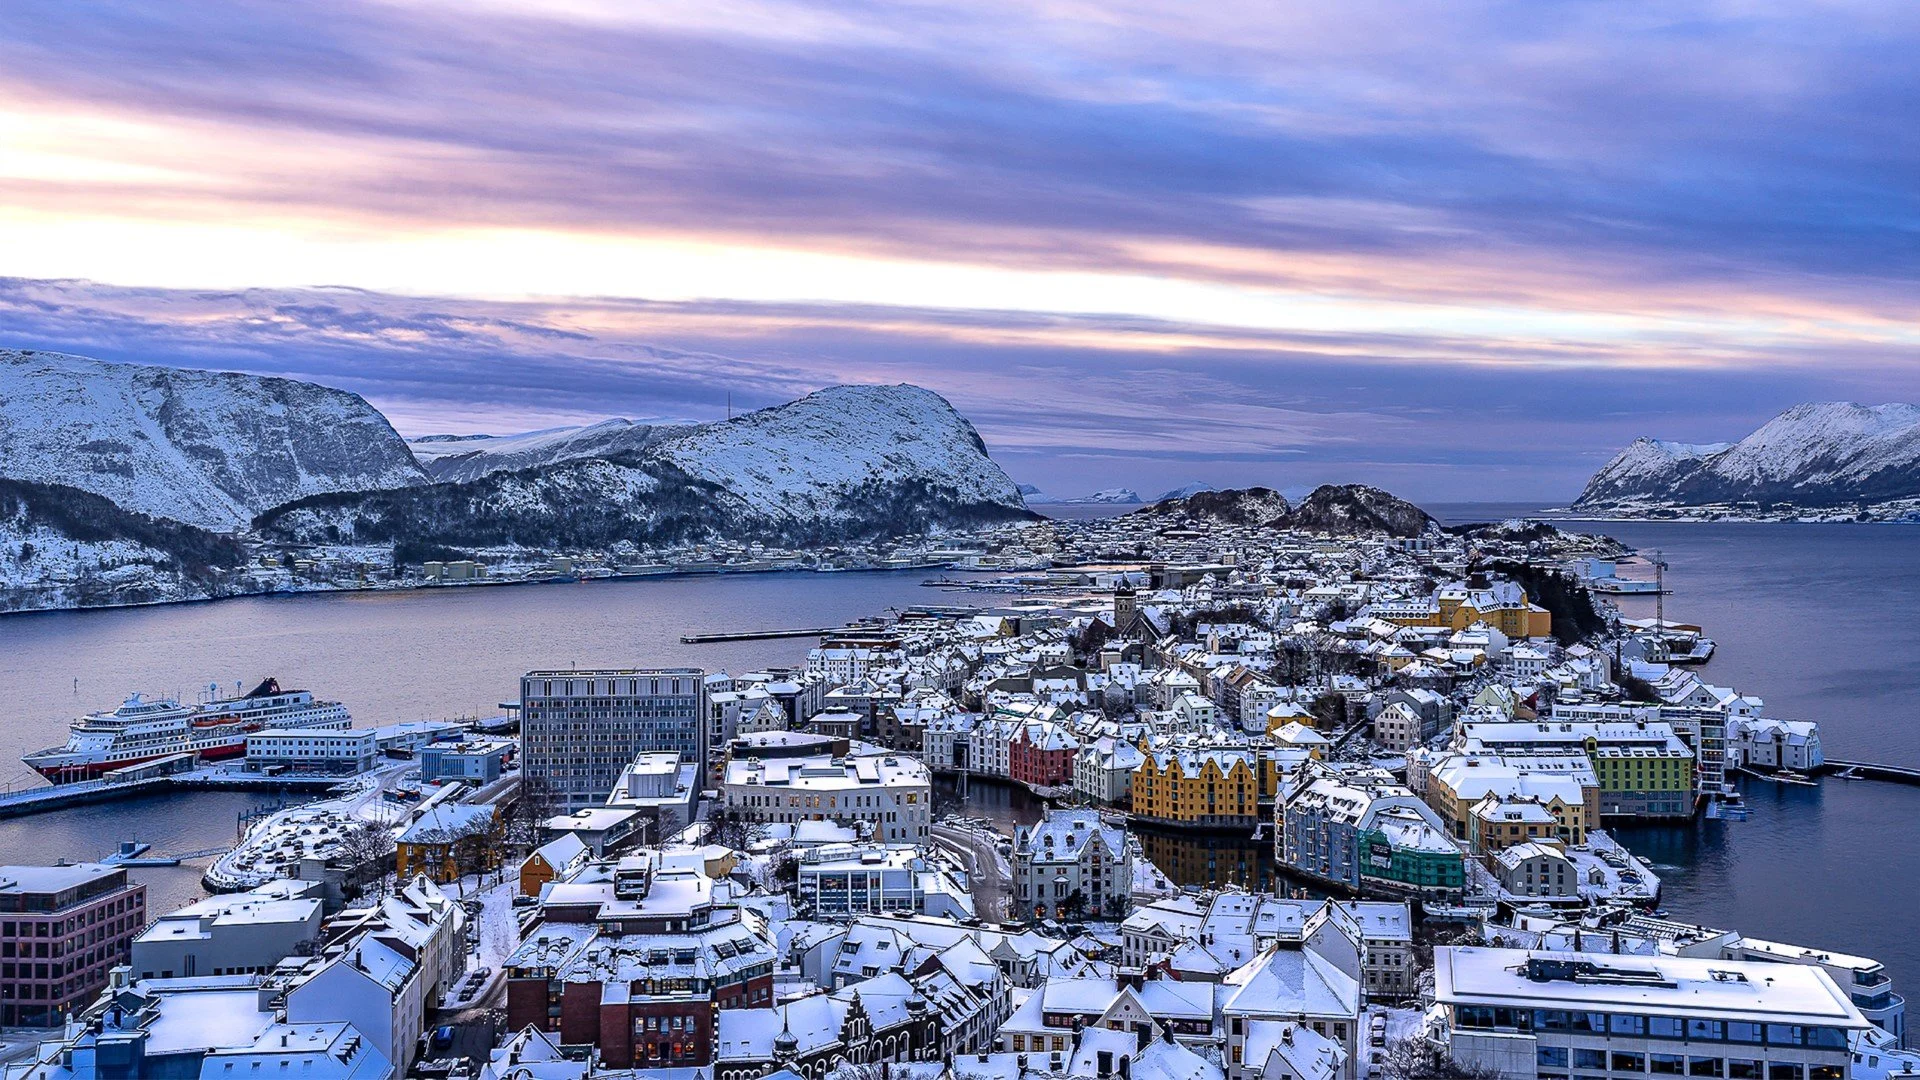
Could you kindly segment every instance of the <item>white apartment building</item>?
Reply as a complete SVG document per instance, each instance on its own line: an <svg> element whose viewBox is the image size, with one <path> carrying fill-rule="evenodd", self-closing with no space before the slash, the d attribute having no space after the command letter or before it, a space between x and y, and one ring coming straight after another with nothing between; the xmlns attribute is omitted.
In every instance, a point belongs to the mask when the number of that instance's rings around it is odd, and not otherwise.
<svg viewBox="0 0 1920 1080"><path fill-rule="evenodd" d="M375 729L324 730L308 729L264 730L247 734L245 748L245 761L248 768L257 770L278 766L294 771L352 774L368 771L373 767L377 752L377 734Z"/></svg>
<svg viewBox="0 0 1920 1080"><path fill-rule="evenodd" d="M930 773L924 763L915 758L891 754L839 758L823 754L782 758L736 758L727 764L721 787L723 804L732 815L765 823L792 823L811 820L870 823L875 841L892 844L927 842L932 808Z"/></svg>
<svg viewBox="0 0 1920 1080"><path fill-rule="evenodd" d="M1584 953L1532 953L1524 950L1445 946L1435 950L1435 999L1444 1016L1441 1032L1457 1062L1492 1071L1504 1080L1569 1080L1573 1077L1618 1080L1656 1075L1680 1075L1735 1080L1845 1080L1850 1074L1849 1035L1870 1025L1821 968L1697 958Z"/></svg>

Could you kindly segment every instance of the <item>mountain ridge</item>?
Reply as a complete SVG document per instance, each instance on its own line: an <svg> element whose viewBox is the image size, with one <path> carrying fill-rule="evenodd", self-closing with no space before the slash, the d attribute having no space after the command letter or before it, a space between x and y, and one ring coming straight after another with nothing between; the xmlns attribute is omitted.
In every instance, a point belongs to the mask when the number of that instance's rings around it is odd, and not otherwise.
<svg viewBox="0 0 1920 1080"><path fill-rule="evenodd" d="M263 510L309 494L423 484L427 478L387 419L357 394L291 379L106 361L63 353L0 349L0 476L25 482L65 486L99 495L125 510L214 530L233 531Z"/></svg>
<svg viewBox="0 0 1920 1080"><path fill-rule="evenodd" d="M1810 402L1785 409L1745 437L1732 443L1689 444L1638 438L1594 474L1573 504L1576 509L1630 511L1742 503L1780 504L1813 509L1920 498L1920 406L1903 403Z"/></svg>

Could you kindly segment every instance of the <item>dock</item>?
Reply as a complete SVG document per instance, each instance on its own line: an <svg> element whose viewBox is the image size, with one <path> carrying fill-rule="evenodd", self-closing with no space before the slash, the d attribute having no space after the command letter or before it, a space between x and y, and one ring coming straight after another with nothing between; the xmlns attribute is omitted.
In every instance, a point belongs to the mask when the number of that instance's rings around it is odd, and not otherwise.
<svg viewBox="0 0 1920 1080"><path fill-rule="evenodd" d="M252 776L196 770L191 772L113 780L105 779L29 788L0 794L0 820L143 795L195 790L257 790L327 792L341 785L343 778L338 776Z"/></svg>
<svg viewBox="0 0 1920 1080"><path fill-rule="evenodd" d="M1920 768L1851 760L1827 759L1819 772L1824 776L1833 776L1840 773L1851 773L1853 778L1858 778L1920 786Z"/></svg>
<svg viewBox="0 0 1920 1080"><path fill-rule="evenodd" d="M697 633L683 634L680 639L681 643L698 644L820 636L845 630L844 626L707 633Z"/></svg>

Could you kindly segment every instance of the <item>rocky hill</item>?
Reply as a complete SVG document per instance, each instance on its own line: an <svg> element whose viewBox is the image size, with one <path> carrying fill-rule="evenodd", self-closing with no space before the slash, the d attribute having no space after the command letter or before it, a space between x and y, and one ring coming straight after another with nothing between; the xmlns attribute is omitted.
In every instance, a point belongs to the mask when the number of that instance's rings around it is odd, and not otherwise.
<svg viewBox="0 0 1920 1080"><path fill-rule="evenodd" d="M1262 487L1203 492L1161 501L1134 513L1204 523L1251 527L1286 528L1351 535L1386 533L1395 536L1417 536L1438 524L1420 508L1377 488L1364 485L1324 485L1313 490L1297 504L1291 504L1275 490Z"/></svg>
<svg viewBox="0 0 1920 1080"><path fill-rule="evenodd" d="M480 546L585 547L620 542L659 544L724 538L796 544L832 543L1030 518L1016 484L992 461L974 428L941 397L917 386L834 386L793 402L721 422L693 427L603 456L570 458L456 482L360 494L326 495L300 500L262 515L255 524L265 535L295 542L409 543L457 548Z"/></svg>
<svg viewBox="0 0 1920 1080"><path fill-rule="evenodd" d="M1869 406L1852 403L1809 403L1786 410L1735 444L1683 444L1640 438L1596 473L1574 505L1578 509L1617 512L1727 504L1778 504L1806 508L1878 504L1920 498L1920 406L1898 403Z"/></svg>
<svg viewBox="0 0 1920 1080"><path fill-rule="evenodd" d="M1290 525L1299 529L1351 535L1381 532L1397 537L1413 537L1437 527L1437 522L1422 509L1381 489L1364 484L1319 486L1295 505L1288 519Z"/></svg>
<svg viewBox="0 0 1920 1080"><path fill-rule="evenodd" d="M110 362L56 353L0 349L0 478L67 486L100 495L120 509L215 530L237 530L261 511L309 495L425 483L426 476L385 418L358 395L289 379Z"/></svg>

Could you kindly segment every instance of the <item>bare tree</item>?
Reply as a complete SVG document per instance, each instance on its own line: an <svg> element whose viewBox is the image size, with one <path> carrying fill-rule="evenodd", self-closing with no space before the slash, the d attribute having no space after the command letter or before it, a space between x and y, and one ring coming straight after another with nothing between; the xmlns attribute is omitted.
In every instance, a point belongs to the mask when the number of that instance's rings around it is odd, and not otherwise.
<svg viewBox="0 0 1920 1080"><path fill-rule="evenodd" d="M377 822L355 822L344 829L340 842L338 859L346 869L349 880L356 882L379 881L391 867L396 847L394 835L389 827Z"/></svg>
<svg viewBox="0 0 1920 1080"><path fill-rule="evenodd" d="M1472 1066L1456 1061L1446 1049L1417 1036L1392 1041L1385 1050L1381 1064L1383 1080L1497 1080L1499 1071L1483 1067Z"/></svg>

